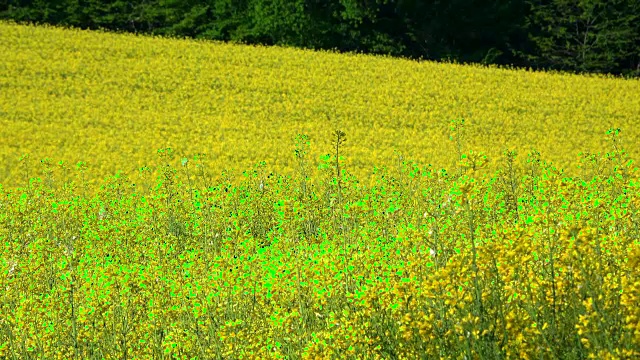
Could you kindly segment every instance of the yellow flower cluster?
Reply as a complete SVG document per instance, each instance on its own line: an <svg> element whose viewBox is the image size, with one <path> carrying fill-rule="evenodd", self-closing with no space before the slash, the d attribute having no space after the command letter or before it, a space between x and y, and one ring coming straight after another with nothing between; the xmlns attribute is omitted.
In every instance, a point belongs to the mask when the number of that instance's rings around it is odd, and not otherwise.
<svg viewBox="0 0 640 360"><path fill-rule="evenodd" d="M610 127L622 127L628 140L638 141L639 81L525 72L372 57L67 30L0 23L0 48L8 50L0 62L0 184L0 320L0 358L343 359L431 358L448 359L632 359L640 357L640 194L638 177L613 132L601 137ZM337 179L331 163L305 177L306 161L333 151L340 144L347 173ZM27 152L32 160L49 157L89 163L76 169L44 159L39 167L18 158ZM406 157L458 171L447 172L412 166L393 153L394 146ZM211 179L224 168L247 169L263 160L238 183L229 175ZM286 145L298 132L320 138L308 147ZM534 145L544 156L531 152L523 165L516 162L516 151L501 152L507 146L525 152ZM542 162L547 158L577 173L572 178ZM575 163L576 151L606 149L610 155L586 154ZM190 155L208 153L207 161L192 166ZM173 165L174 151L189 157ZM145 171L132 174L145 164L158 178ZM370 175L375 164L390 167ZM355 181L370 177L370 187ZM89 193L86 183L101 185Z"/></svg>
<svg viewBox="0 0 640 360"><path fill-rule="evenodd" d="M34 162L49 156L73 164L83 160L98 180L122 170L127 175L146 165L156 166L155 150L170 147L183 156L208 154L210 175L219 176L223 169L242 171L264 160L272 170L291 175L296 166L291 153L292 139L298 132L311 135L310 159L313 165L331 149L330 135L336 128L345 131L349 138L344 145L345 167L364 181L371 175L373 165L395 166L399 161L394 149L405 157L440 168L452 168L457 158L450 156L457 151L446 130L450 120L465 118L469 132L462 150L481 149L493 163L505 147L528 151L534 147L547 159L571 172L570 165L579 151L606 151L609 145L602 135L608 128L622 128L628 145L640 142L640 81L510 70L335 53L147 37L0 23L0 86L0 183L6 186L24 185L30 176L18 163L19 156L29 153ZM628 147L632 156L640 155L638 147Z"/></svg>
<svg viewBox="0 0 640 360"><path fill-rule="evenodd" d="M375 177L375 187L367 189L345 181L341 200L335 200L336 184L323 184L330 197L315 189L307 198L301 197L301 182L279 177L262 179L256 174L236 188L224 182L207 189L193 189L169 168L164 168L164 177L143 197L125 176L110 178L93 197L84 197L82 187L35 181L28 189L0 192L0 271L0 357L87 358L147 358L352 359L416 358L469 359L517 358L632 359L640 356L639 300L640 290L639 196L637 175L624 179L619 168L609 178L571 179L543 165L534 177L512 178L504 168L490 179L477 179L472 172L455 178L428 169L399 180L386 173ZM507 194L518 192L514 208ZM63 169L53 169L50 177L58 177Z"/></svg>

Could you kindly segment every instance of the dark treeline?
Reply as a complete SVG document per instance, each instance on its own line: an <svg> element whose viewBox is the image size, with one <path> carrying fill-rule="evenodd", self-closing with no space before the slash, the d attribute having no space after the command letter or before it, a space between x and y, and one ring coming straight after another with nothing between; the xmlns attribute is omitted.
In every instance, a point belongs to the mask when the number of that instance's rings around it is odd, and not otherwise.
<svg viewBox="0 0 640 360"><path fill-rule="evenodd" d="M19 22L45 23L93 29L103 29L270 45L274 44L319 49L332 49L436 60L508 65L575 72L606 73L629 76L640 76L640 1L636 0L130 0L0 0L0 19L10 19Z"/></svg>

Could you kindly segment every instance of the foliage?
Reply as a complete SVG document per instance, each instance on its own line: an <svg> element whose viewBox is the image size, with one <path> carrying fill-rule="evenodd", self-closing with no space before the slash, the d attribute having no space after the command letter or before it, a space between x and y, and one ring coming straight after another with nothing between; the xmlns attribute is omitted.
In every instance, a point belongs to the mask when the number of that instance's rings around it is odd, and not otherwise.
<svg viewBox="0 0 640 360"><path fill-rule="evenodd" d="M528 55L530 59L538 63L560 69L573 69L584 72L611 72L620 67L621 63L637 53L637 42L640 37L637 24L640 20L640 6L636 0L560 0L546 1L529 1L533 11L529 17L530 26L535 29L530 36L539 49L539 53Z"/></svg>

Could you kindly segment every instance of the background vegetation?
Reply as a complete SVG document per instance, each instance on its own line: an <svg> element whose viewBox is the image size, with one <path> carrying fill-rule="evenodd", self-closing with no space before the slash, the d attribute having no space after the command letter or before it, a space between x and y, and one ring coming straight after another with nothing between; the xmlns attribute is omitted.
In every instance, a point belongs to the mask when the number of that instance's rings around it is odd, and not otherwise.
<svg viewBox="0 0 640 360"><path fill-rule="evenodd" d="M332 0L156 0L133 1L113 0L102 1L86 0L7 0L0 3L0 19L64 25L92 29L103 29L215 40L236 41L254 44L273 44L318 49L332 49L436 60L450 59L458 61L571 71L620 74L636 76L640 75L640 3L635 0L453 0L447 1L425 0L374 0L370 1Z"/></svg>

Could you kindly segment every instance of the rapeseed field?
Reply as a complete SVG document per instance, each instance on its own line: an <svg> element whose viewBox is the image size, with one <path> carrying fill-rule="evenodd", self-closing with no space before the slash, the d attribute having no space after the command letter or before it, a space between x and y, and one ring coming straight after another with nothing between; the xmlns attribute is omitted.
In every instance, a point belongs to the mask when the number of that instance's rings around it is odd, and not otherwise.
<svg viewBox="0 0 640 360"><path fill-rule="evenodd" d="M398 59L133 36L0 23L0 46L7 54L0 61L0 311L0 359L621 359L640 358L640 191L636 166L640 102L638 81L407 61Z"/></svg>
<svg viewBox="0 0 640 360"><path fill-rule="evenodd" d="M468 131L465 152L474 149L486 153L492 169L505 148L518 148L524 153L534 149L561 169L576 174L573 163L579 152L605 152L607 140L601 135L610 128L621 128L629 145L640 142L640 81L522 71L413 61L358 55L345 55L280 48L255 47L188 40L154 38L0 23L0 48L4 49L0 66L0 161L0 182L6 186L24 185L26 179L17 160L27 152L35 162L46 157L75 164L83 160L92 172L91 182L112 175L118 170L131 175L144 166L156 166L154 154L157 149L170 147L183 156L207 154L210 176L218 177L225 168L237 176L261 160L278 173L292 175L295 165L288 153L294 135L307 133L311 138L310 159L314 165L327 150L331 133L338 128L350 135L345 145L345 166L363 181L370 179L373 166L397 164L400 156L439 168L454 168L456 148L448 141L449 120L465 118ZM640 156L637 146L627 148L633 158Z"/></svg>

